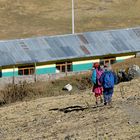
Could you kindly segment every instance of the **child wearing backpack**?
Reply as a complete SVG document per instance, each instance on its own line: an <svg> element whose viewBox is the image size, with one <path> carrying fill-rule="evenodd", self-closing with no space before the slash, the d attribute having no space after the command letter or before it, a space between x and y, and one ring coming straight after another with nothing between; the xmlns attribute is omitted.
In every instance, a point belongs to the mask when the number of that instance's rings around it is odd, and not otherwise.
<svg viewBox="0 0 140 140"><path fill-rule="evenodd" d="M102 95L103 89L101 84L99 80L103 72L103 71L100 67L99 63L94 63L93 65L92 76L91 78L92 80L93 85L92 90L93 94L94 93L96 100L96 106L98 103L98 99L99 97L101 104L103 102Z"/></svg>
<svg viewBox="0 0 140 140"><path fill-rule="evenodd" d="M103 87L103 93L104 101L104 105L111 105L112 97L114 89L114 86L117 82L117 77L115 73L113 72L112 71L111 66L109 65L105 65L104 67L105 71L104 72L101 76L99 81L100 81Z"/></svg>

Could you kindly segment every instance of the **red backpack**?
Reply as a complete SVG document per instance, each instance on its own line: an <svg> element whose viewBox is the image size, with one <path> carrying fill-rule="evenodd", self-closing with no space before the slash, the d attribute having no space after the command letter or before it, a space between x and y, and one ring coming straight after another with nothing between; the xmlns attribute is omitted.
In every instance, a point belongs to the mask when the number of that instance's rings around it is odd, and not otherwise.
<svg viewBox="0 0 140 140"><path fill-rule="evenodd" d="M96 79L97 83L96 81L97 85L101 86L101 84L99 80L101 76L104 71L102 69L98 69L97 67L96 72Z"/></svg>

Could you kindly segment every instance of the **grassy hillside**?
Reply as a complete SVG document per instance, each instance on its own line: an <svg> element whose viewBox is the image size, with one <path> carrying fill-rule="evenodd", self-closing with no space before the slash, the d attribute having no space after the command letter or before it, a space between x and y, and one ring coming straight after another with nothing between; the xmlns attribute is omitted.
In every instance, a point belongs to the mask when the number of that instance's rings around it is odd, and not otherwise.
<svg viewBox="0 0 140 140"><path fill-rule="evenodd" d="M46 35L65 34L71 33L71 0L0 0L0 29L1 33L0 35L0 39L22 38L26 37ZM120 28L125 27L140 26L140 0L75 0L75 32L81 32L98 30L109 29Z"/></svg>

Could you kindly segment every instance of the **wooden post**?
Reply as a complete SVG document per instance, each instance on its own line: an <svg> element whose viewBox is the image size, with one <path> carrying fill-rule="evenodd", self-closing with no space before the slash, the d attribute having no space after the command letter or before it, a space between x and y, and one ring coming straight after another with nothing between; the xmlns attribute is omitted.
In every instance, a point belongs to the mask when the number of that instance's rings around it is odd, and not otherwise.
<svg viewBox="0 0 140 140"><path fill-rule="evenodd" d="M15 84L15 66L13 66L13 79L12 83Z"/></svg>
<svg viewBox="0 0 140 140"><path fill-rule="evenodd" d="M52 80L51 79L51 75L49 73L48 75L48 81Z"/></svg>
<svg viewBox="0 0 140 140"><path fill-rule="evenodd" d="M67 77L67 62L65 62L65 71Z"/></svg>
<svg viewBox="0 0 140 140"><path fill-rule="evenodd" d="M36 61L34 64L34 81L36 82L37 81L36 72Z"/></svg>

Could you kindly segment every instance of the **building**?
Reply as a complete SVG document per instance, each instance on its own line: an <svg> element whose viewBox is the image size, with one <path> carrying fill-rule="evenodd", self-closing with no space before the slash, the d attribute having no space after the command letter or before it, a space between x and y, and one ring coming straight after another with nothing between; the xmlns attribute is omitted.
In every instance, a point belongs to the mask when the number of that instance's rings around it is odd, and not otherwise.
<svg viewBox="0 0 140 140"><path fill-rule="evenodd" d="M68 35L48 36L38 37L34 38L20 39L12 40L0 41L0 77L5 77L16 76L38 74L36 75L43 74L50 74L62 72L77 71L85 71L91 69L94 62L100 62L101 64L108 63L113 63L122 61L125 59L133 57L140 51L140 27L135 28L124 29L112 30L102 31L90 32L80 33L72 35L72 34Z"/></svg>

